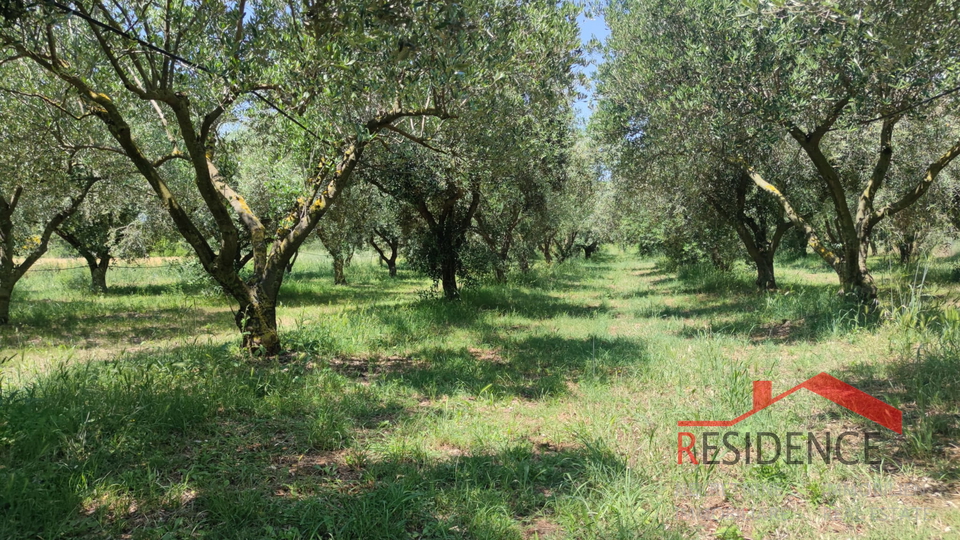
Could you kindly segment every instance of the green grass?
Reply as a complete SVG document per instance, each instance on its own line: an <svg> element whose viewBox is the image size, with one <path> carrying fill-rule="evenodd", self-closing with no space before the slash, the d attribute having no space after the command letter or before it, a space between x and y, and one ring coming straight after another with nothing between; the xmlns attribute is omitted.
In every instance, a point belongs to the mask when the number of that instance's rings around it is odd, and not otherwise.
<svg viewBox="0 0 960 540"><path fill-rule="evenodd" d="M395 280L364 255L348 271L349 285L334 287L326 259L306 253L284 285L280 318L288 354L272 361L253 361L239 351L229 303L181 263L112 271L110 295L89 296L83 271L32 272L17 291L12 326L0 330L0 359L5 360L0 415L0 538L940 538L959 530L960 317L953 307L952 258L928 260L926 290L911 289L916 272L877 261L887 309L866 314L837 297L831 273L805 259L778 268L782 292L758 296L746 267L722 274L702 267L666 273L633 255L602 253L593 260L541 268L501 286L480 284L465 290L461 302L451 304L426 293L431 284L403 268ZM771 379L777 393L825 370L904 409L905 433L882 441L883 466L795 465L677 466L677 420L733 418L751 407L751 380ZM813 431L873 428L864 420L804 391L736 427L745 431Z"/></svg>

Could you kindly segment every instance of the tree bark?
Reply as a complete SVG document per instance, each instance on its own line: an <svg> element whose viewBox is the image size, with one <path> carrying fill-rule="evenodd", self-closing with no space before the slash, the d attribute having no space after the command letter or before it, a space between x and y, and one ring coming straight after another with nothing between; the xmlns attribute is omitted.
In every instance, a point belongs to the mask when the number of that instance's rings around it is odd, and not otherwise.
<svg viewBox="0 0 960 540"><path fill-rule="evenodd" d="M596 240L590 244L583 246L584 254L585 259L590 259L594 253L598 250L599 244Z"/></svg>
<svg viewBox="0 0 960 540"><path fill-rule="evenodd" d="M773 258L773 252L754 260L757 268L757 277L756 284L759 290L766 291L773 291L778 288L775 277L775 270Z"/></svg>
<svg viewBox="0 0 960 540"><path fill-rule="evenodd" d="M382 240L390 249L390 255L388 256L385 250L379 246L373 235L369 239L369 243L377 252L379 257L378 261L382 264L386 264L388 268L389 276L395 278L397 273L396 262L398 257L400 242L399 238L388 234L379 230L375 230L374 234Z"/></svg>
<svg viewBox="0 0 960 540"><path fill-rule="evenodd" d="M236 315L236 323L243 336L242 344L245 349L254 353L261 353L265 356L274 356L280 352L280 344L276 318L276 308L273 304L260 302L243 305Z"/></svg>
<svg viewBox="0 0 960 540"><path fill-rule="evenodd" d="M285 271L288 275L291 274L295 263L298 257L299 253L299 251L297 251L290 259L288 263L286 265Z"/></svg>
<svg viewBox="0 0 960 540"><path fill-rule="evenodd" d="M844 273L841 292L843 294L853 296L858 302L871 305L875 303L878 293L876 285L871 275L867 272L862 272L855 271Z"/></svg>
<svg viewBox="0 0 960 540"><path fill-rule="evenodd" d="M441 259L441 283L445 298L449 300L457 300L460 296L456 277L457 269L457 259L456 254L447 252Z"/></svg>
<svg viewBox="0 0 960 540"><path fill-rule="evenodd" d="M340 253L332 255L332 261L334 284L337 285L345 285L347 282L344 271L346 260Z"/></svg>
<svg viewBox="0 0 960 540"><path fill-rule="evenodd" d="M15 283L8 280L0 280L0 325L7 325L10 321L10 307L13 285Z"/></svg>
<svg viewBox="0 0 960 540"><path fill-rule="evenodd" d="M103 255L98 262L88 263L91 273L91 291L98 294L106 294L108 290L106 279L106 275L112 258L110 255Z"/></svg>
<svg viewBox="0 0 960 540"><path fill-rule="evenodd" d="M552 264L553 260L551 252L552 237L546 239L543 243L539 245L540 249L543 254L545 263L549 265Z"/></svg>

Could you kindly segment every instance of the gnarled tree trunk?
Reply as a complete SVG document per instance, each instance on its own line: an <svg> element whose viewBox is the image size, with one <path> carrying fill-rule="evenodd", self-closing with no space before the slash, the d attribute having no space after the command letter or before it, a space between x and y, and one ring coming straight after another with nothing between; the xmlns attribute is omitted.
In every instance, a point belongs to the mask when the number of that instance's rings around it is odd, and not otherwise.
<svg viewBox="0 0 960 540"><path fill-rule="evenodd" d="M506 224L498 233L497 228L488 222L484 213L478 210L474 217L476 224L476 230L482 240L494 256L494 275L496 283L507 283L507 272L510 250L513 244L515 231L521 220L524 206L516 206L508 217Z"/></svg>
<svg viewBox="0 0 960 540"><path fill-rule="evenodd" d="M556 248L556 258L558 263L562 263L574 254L573 251L575 247L578 234L578 231L572 231L563 236L563 241L555 240L554 244Z"/></svg>
<svg viewBox="0 0 960 540"><path fill-rule="evenodd" d="M245 349L255 354L269 356L277 355L281 350L276 314L277 297L284 278L287 260L271 259L265 266L259 276L255 275L246 282L230 278L235 275L231 267L220 272L211 272L212 276L220 283L226 293L236 301L239 307L235 315L235 322L242 336L242 344Z"/></svg>
<svg viewBox="0 0 960 540"><path fill-rule="evenodd" d="M784 236L794 225L793 221L783 219L783 209L775 219L776 226L771 237L768 228L768 218L765 207L761 205L756 208L757 219L747 214L747 192L751 182L750 174L746 171L742 171L735 186L733 206L726 204L720 199L712 198L710 202L721 216L734 227L757 271L756 285L760 291L771 291L777 289L774 261L775 255Z"/></svg>
<svg viewBox="0 0 960 540"><path fill-rule="evenodd" d="M110 255L104 255L98 262L92 263L88 260L88 265L91 272L91 291L100 294L106 294L108 290L106 278L108 268L112 259Z"/></svg>
<svg viewBox="0 0 960 540"><path fill-rule="evenodd" d="M897 245L900 263L904 265L909 264L916 252L917 240L917 235L915 234L908 233Z"/></svg>
<svg viewBox="0 0 960 540"><path fill-rule="evenodd" d="M93 186L100 178L92 176L83 180L79 193L71 197L68 207L54 214L45 224L38 243L23 259L19 264L14 262L15 244L14 225L14 214L23 194L23 187L18 185L9 199L0 192L0 325L8 324L10 320L10 303L14 286L36 262L46 253L50 238L56 229L75 213Z"/></svg>
<svg viewBox="0 0 960 540"><path fill-rule="evenodd" d="M368 241L378 254L380 263L387 265L390 277L396 277L397 271L397 260L400 244L400 240L398 236L392 235L385 231L375 228L373 234ZM390 248L390 252L388 256L386 250L379 245L376 240L378 236L386 246Z"/></svg>
<svg viewBox="0 0 960 540"><path fill-rule="evenodd" d="M584 245L582 247L584 251L584 259L590 259L595 252L599 249L599 241L593 241L592 243Z"/></svg>
<svg viewBox="0 0 960 540"><path fill-rule="evenodd" d="M276 306L271 302L251 302L244 305L242 304L235 317L236 324L242 335L242 346L249 351L269 356L277 354L280 350L280 343L276 315Z"/></svg>
<svg viewBox="0 0 960 540"><path fill-rule="evenodd" d="M474 185L468 192L451 184L447 190L438 211L432 211L426 199L416 200L413 204L426 223L436 248L436 259L431 261L431 273L436 272L434 276L439 278L445 298L449 300L458 300L460 296L457 280L457 273L460 269L460 251L466 239L466 236L480 203L480 192ZM458 204L467 194L471 196L466 209L458 210Z"/></svg>
<svg viewBox="0 0 960 540"><path fill-rule="evenodd" d="M79 238L63 228L57 228L55 231L57 235L65 241L79 253L83 257L86 262L91 274L91 283L90 290L97 294L105 294L108 292L106 280L106 274L113 257L108 253L97 253L82 242Z"/></svg>
<svg viewBox="0 0 960 540"><path fill-rule="evenodd" d="M775 277L775 272L772 254L759 260L753 259L757 269L757 275L756 284L759 290L766 291L772 291L778 288Z"/></svg>
<svg viewBox="0 0 960 540"><path fill-rule="evenodd" d="M332 261L334 284L337 285L345 285L347 282L344 270L346 264L346 260L342 253L339 252L332 255Z"/></svg>
<svg viewBox="0 0 960 540"><path fill-rule="evenodd" d="M460 295L456 277L458 264L457 257L453 254L447 253L441 259L441 284L444 295L448 300L454 300L459 299Z"/></svg>
<svg viewBox="0 0 960 540"><path fill-rule="evenodd" d="M552 264L553 260L551 251L551 247L553 243L553 237L552 235L548 237L541 243L538 246L543 255L546 264Z"/></svg>

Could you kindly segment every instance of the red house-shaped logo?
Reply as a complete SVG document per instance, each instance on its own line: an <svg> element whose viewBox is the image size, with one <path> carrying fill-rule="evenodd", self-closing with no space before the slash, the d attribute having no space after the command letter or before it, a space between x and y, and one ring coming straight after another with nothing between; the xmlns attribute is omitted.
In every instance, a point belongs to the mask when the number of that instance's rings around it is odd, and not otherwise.
<svg viewBox="0 0 960 540"><path fill-rule="evenodd" d="M753 381L753 409L731 421L680 421L677 426L686 427L727 427L732 426L803 388L807 389L859 415L902 435L902 411L826 373L820 373L795 387L773 398L771 381Z"/></svg>

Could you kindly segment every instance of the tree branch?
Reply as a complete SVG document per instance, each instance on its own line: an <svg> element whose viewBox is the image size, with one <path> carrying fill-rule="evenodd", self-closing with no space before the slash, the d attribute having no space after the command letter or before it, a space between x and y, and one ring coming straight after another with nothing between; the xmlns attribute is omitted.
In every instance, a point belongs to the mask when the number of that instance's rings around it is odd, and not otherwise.
<svg viewBox="0 0 960 540"><path fill-rule="evenodd" d="M167 162L176 159L180 159L190 161L189 157L185 155L178 151L175 151L156 160L152 164L154 168L158 168Z"/></svg>
<svg viewBox="0 0 960 540"><path fill-rule="evenodd" d="M941 170L951 163L960 153L960 139L951 148L938 159L929 165L922 180L913 188L896 201L873 213L870 219L872 225L874 225L883 219L899 212L908 207L925 194L936 179Z"/></svg>
<svg viewBox="0 0 960 540"><path fill-rule="evenodd" d="M71 199L68 207L55 214L53 218L47 223L40 237L40 244L30 252L20 264L16 265L13 271L13 275L14 281L19 280L28 269L46 252L50 237L61 224L72 215L73 215L82 203L93 186L100 179L94 175L86 179L77 197Z"/></svg>
<svg viewBox="0 0 960 540"><path fill-rule="evenodd" d="M431 150L444 155L453 155L449 152L438 148L432 145L424 138L415 136L399 128L392 124L387 124L382 128L396 133L411 141L421 145Z"/></svg>
<svg viewBox="0 0 960 540"><path fill-rule="evenodd" d="M763 179L757 172L748 167L747 172L753 182L762 190L773 196L780 204L788 218L798 227L804 231L808 239L808 243L821 258L836 270L840 268L841 260L830 250L825 247L820 240L816 232L809 223L798 214L783 194L774 186Z"/></svg>
<svg viewBox="0 0 960 540"><path fill-rule="evenodd" d="M4 87L0 87L0 92L4 92L25 97L39 99L77 121L79 121L87 117L92 115L92 113L84 113L80 115L77 115L67 109L52 99L44 95L20 91Z"/></svg>

